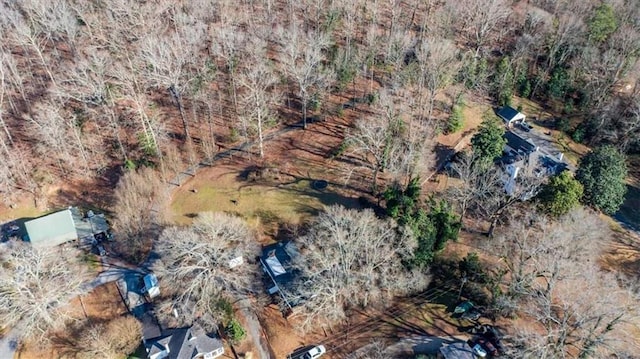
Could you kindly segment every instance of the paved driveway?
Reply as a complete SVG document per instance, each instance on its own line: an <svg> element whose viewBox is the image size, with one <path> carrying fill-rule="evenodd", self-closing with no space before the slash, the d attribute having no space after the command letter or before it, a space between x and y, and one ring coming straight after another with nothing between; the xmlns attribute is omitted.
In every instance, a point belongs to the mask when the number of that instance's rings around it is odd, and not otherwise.
<svg viewBox="0 0 640 359"><path fill-rule="evenodd" d="M12 330L0 339L0 358L5 359L11 359L13 358L18 345L18 340L19 334L16 330Z"/></svg>
<svg viewBox="0 0 640 359"><path fill-rule="evenodd" d="M510 130L517 134L526 139L529 139L535 144L539 147L540 152L546 155L555 157L564 150L558 143L556 139L551 136L546 134L543 129L539 128L535 128L527 132L523 130L517 125L516 125Z"/></svg>

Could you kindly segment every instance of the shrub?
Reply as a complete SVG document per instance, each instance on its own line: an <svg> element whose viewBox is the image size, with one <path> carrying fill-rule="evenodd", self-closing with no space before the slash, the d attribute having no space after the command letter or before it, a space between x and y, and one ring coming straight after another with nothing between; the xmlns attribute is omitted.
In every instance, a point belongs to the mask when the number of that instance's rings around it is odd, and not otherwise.
<svg viewBox="0 0 640 359"><path fill-rule="evenodd" d="M564 133L569 133L571 129L570 123L568 119L566 118L557 118L555 122L555 125L556 129Z"/></svg>
<svg viewBox="0 0 640 359"><path fill-rule="evenodd" d="M542 190L538 196L539 203L542 210L554 216L558 217L565 214L578 205L583 193L583 185L575 179L568 171L561 172L561 174L551 177L548 183L543 186Z"/></svg>
<svg viewBox="0 0 640 359"><path fill-rule="evenodd" d="M225 329L225 332L230 341L234 343L237 343L243 340L246 336L246 332L239 322L234 318L229 323Z"/></svg>
<svg viewBox="0 0 640 359"><path fill-rule="evenodd" d="M625 181L628 171L626 163L626 157L618 150L612 146L607 145L597 148L581 159L576 175L576 179L584 186L584 195L583 199L584 203L604 212L608 214L612 214L616 212L623 202L627 190Z"/></svg>
<svg viewBox="0 0 640 359"><path fill-rule="evenodd" d="M130 159L126 159L124 163L124 166L126 170L135 170L137 166L136 165L135 161L134 161Z"/></svg>
<svg viewBox="0 0 640 359"><path fill-rule="evenodd" d="M462 112L462 107L456 104L453 108L452 113L447 123L446 132L449 133L454 133L460 131L464 126L464 116Z"/></svg>

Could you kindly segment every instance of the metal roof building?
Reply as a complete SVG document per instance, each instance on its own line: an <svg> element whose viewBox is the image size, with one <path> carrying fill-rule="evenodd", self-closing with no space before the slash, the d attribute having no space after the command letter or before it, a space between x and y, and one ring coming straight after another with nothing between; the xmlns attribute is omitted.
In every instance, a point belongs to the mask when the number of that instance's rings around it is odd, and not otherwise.
<svg viewBox="0 0 640 359"><path fill-rule="evenodd" d="M68 209L53 213L28 221L24 223L26 229L28 241L36 248L44 248L53 247L78 238L78 233L77 233L72 213L69 208Z"/></svg>

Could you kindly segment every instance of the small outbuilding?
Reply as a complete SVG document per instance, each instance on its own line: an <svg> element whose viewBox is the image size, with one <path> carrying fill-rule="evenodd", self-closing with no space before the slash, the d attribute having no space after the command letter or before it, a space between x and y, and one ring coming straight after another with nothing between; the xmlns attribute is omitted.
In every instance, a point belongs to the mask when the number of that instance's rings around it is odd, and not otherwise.
<svg viewBox="0 0 640 359"><path fill-rule="evenodd" d="M515 109L509 106L505 106L499 110L497 114L503 121L507 127L512 127L515 123L520 122L524 122L526 117L526 116Z"/></svg>

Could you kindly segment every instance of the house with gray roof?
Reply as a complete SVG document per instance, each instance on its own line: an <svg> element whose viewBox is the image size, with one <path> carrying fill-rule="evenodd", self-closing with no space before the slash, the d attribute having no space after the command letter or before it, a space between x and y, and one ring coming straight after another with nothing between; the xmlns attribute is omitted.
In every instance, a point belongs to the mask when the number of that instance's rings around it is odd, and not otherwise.
<svg viewBox="0 0 640 359"><path fill-rule="evenodd" d="M541 177L554 175L561 172L567 168L567 164L562 161L562 156L556 158L543 153L533 140L523 135L508 130L503 134L506 141L502 156L499 161L505 173L504 182L506 192L511 195L515 192L518 177L522 175L530 177Z"/></svg>
<svg viewBox="0 0 640 359"><path fill-rule="evenodd" d="M197 325L193 325L192 327L166 330L159 337L143 340L149 359L213 359L219 357L224 354L224 350L222 342L217 338L207 335L201 327Z"/></svg>
<svg viewBox="0 0 640 359"><path fill-rule="evenodd" d="M455 342L448 345L441 347L438 354L438 359L476 359L477 357L474 352L472 348L465 342Z"/></svg>
<svg viewBox="0 0 640 359"><path fill-rule="evenodd" d="M299 279L299 272L292 264L293 259L300 255L297 247L292 241L283 241L263 247L260 262L264 271L267 276L266 285L267 283L267 292L271 295L279 295L282 299L285 305L291 310L303 302L304 298L297 293L295 281Z"/></svg>

